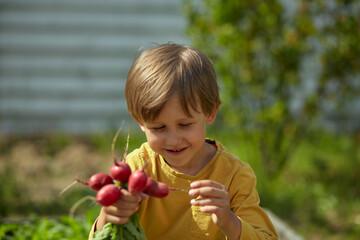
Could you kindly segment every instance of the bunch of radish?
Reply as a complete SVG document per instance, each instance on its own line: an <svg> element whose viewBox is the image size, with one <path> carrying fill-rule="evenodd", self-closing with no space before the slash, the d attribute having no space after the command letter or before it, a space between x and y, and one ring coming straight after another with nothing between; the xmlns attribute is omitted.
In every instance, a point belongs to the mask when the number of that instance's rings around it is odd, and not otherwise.
<svg viewBox="0 0 360 240"><path fill-rule="evenodd" d="M110 175L103 173L98 173L91 176L88 182L78 180L76 181L89 186L96 191L98 191L96 197L96 201L103 206L108 206L113 204L121 197L121 188L126 188L131 194L138 194L142 192L154 197L162 198L167 196L170 190L166 184L160 182L156 182L153 178L147 176L145 169L148 163L146 163L142 169L139 169L132 172L130 166L126 162L127 150L128 152L129 134L128 137L125 152L122 161L118 162L115 156L114 151L115 142L120 130L119 130L115 136L113 141L112 148L114 165L110 168Z"/></svg>
<svg viewBox="0 0 360 240"><path fill-rule="evenodd" d="M152 178L147 176L144 170L147 164L145 164L144 168L136 170L132 173L129 166L124 160L118 164L115 158L114 165L110 171L110 175L103 173L98 173L91 176L88 182L83 182L79 180L77 181L89 186L97 192L95 201L103 206L108 206L113 204L121 197L121 189L124 188L133 194L137 194L143 192L151 196L158 197L165 197L169 194L169 189L165 183L157 182ZM132 239L139 240L146 240L146 236L140 224L138 214L136 213L130 217L128 222L121 225L117 225L109 223L104 226L102 231L96 232L94 235L94 240L107 239L121 239L128 240Z"/></svg>
<svg viewBox="0 0 360 240"><path fill-rule="evenodd" d="M96 197L94 200L99 204L103 206L108 206L112 205L118 201L122 194L121 189L126 189L133 194L138 194L142 192L151 196L161 198L165 197L169 194L169 190L176 190L185 191L185 190L174 188L169 188L166 184L156 181L152 178L147 176L145 169L149 163L145 164L142 169L138 169L132 172L130 167L126 162L126 157L128 149L129 135L128 136L126 148L122 161L118 162L114 152L114 147L116 139L120 131L120 128L113 140L112 148L114 165L110 168L110 175L103 173L97 173L91 176L87 182L77 179L75 183L81 183L90 186L93 190L97 191ZM131 216L129 221L125 224L117 225L109 223L105 225L102 231L95 231L94 240L116 239L127 240L133 239L138 240L147 240L139 221L139 215L136 213Z"/></svg>
<svg viewBox="0 0 360 240"><path fill-rule="evenodd" d="M120 164L115 161L115 165L111 168L110 175L103 173L97 173L91 176L88 182L84 182L80 180L76 181L85 185L89 185L93 190L97 191L96 202L104 206L108 206L113 204L120 198L121 194L121 189L123 188L127 189L130 193L134 194L138 194L143 192L151 196L160 198L165 197L168 195L170 189L174 190L176 189L170 188L165 184L160 182L156 182L153 178L147 176L144 170L147 164L145 164L144 168L136 170L132 173L128 164L123 160Z"/></svg>

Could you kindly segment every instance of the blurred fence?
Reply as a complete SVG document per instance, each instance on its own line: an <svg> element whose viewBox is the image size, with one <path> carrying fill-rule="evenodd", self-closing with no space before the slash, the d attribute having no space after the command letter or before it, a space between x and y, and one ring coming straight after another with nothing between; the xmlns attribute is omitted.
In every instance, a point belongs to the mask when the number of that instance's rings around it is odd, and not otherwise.
<svg viewBox="0 0 360 240"><path fill-rule="evenodd" d="M80 133L100 131L119 126L121 121L130 119L127 113L123 90L126 76L138 49L142 47L150 47L156 44L171 41L179 43L189 43L184 33L186 22L181 13L181 1L141 0L36 0L0 0L0 134L62 131Z"/></svg>

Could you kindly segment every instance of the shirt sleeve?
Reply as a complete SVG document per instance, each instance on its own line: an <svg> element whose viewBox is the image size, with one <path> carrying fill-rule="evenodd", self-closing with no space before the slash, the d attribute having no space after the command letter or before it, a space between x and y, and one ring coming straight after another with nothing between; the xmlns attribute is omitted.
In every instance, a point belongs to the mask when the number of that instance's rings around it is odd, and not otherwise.
<svg viewBox="0 0 360 240"><path fill-rule="evenodd" d="M88 240L93 240L94 234L96 230L96 224L98 219L96 219L93 225L92 226L92 227L89 234Z"/></svg>
<svg viewBox="0 0 360 240"><path fill-rule="evenodd" d="M271 239L278 239L276 231L270 219L264 210L260 206L260 199L256 189L256 179L255 174L251 168L248 164L244 163L243 167L239 170L237 175L235 176L231 185L230 191L234 193L230 193L232 197L232 210L240 219L242 228L240 240L250 239L254 240Z"/></svg>

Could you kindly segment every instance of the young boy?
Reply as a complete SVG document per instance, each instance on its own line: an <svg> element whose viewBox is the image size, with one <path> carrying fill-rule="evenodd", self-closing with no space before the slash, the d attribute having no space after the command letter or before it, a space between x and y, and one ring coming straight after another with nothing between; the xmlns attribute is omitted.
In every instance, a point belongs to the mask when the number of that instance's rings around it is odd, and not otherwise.
<svg viewBox="0 0 360 240"><path fill-rule="evenodd" d="M190 47L169 43L145 51L139 56L130 69L126 84L125 93L129 111L147 137L147 142L127 156L127 162L133 170L142 168L146 162L151 161L146 169L147 175L172 187L189 190L188 193L180 191L171 191L167 197L163 198L148 197L143 194L132 195L124 189L120 200L112 206L103 207L92 231L101 229L108 222L119 224L125 223L136 210L139 214L142 226L149 240L198 239L227 239L231 240L248 239L278 239L277 233L267 215L259 205L259 197L255 188L256 182L255 174L248 164L243 162L227 151L222 144L217 141L206 138L206 125L214 122L220 104L219 91L214 70L211 62L201 51Z"/></svg>

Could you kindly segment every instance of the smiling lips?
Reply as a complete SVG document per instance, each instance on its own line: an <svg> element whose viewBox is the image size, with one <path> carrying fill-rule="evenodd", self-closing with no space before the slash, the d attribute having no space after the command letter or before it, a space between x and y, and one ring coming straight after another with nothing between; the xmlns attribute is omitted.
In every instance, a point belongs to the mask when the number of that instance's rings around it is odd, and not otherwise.
<svg viewBox="0 0 360 240"><path fill-rule="evenodd" d="M175 149L170 149L172 150L168 149L166 150L169 154L174 155L179 155L184 152L187 148L188 147L183 147L185 148Z"/></svg>

